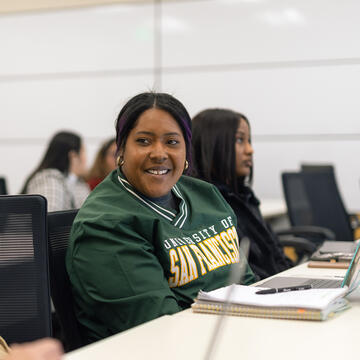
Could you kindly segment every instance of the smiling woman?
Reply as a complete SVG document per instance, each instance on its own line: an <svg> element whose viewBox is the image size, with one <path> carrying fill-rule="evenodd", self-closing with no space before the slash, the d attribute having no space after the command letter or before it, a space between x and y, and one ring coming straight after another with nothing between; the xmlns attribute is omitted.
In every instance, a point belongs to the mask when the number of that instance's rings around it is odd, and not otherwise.
<svg viewBox="0 0 360 360"><path fill-rule="evenodd" d="M189 307L200 289L207 291L226 285L230 270L234 263L246 261L238 249L239 244L236 228L236 219L230 207L213 185L184 175L191 166L191 120L184 106L170 95L149 92L134 96L121 110L116 123L117 137L118 168L93 190L74 221L67 257L67 266L77 307L77 316L83 327L84 336L90 342L105 337L166 314L171 314ZM248 266L244 281L247 285L255 280L252 272Z"/></svg>
<svg viewBox="0 0 360 360"><path fill-rule="evenodd" d="M171 189L179 179L186 167L186 147L184 138L181 128L174 118L167 112L160 109L153 108L146 111L140 115L135 126L130 133L125 147L120 150L120 158L123 163L122 168L123 173L131 184L140 192L145 196L154 198L163 196L169 193Z"/></svg>

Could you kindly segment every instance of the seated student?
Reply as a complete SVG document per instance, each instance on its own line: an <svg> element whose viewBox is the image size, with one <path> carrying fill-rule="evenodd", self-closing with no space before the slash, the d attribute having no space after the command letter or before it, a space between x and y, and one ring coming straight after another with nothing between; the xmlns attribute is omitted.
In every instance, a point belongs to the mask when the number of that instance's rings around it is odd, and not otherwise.
<svg viewBox="0 0 360 360"><path fill-rule="evenodd" d="M20 344L14 344L9 348L3 339L0 336L0 360L60 360L62 356L63 352L62 346L58 340L48 338L46 339L37 340L32 342Z"/></svg>
<svg viewBox="0 0 360 360"><path fill-rule="evenodd" d="M96 156L94 163L86 177L86 180L91 190L92 190L112 171L117 168L116 161L116 142L114 138L112 138L104 143L101 147Z"/></svg>
<svg viewBox="0 0 360 360"><path fill-rule="evenodd" d="M75 219L71 233L66 262L76 304L78 321L85 327L88 341L101 339L163 315L175 313L190 306L200 289L209 291L226 285L231 265L246 260L238 250L238 239L236 231L236 218L230 207L213 185L184 175L189 167L191 143L191 120L185 108L178 100L167 94L149 92L140 94L129 100L120 112L116 125L119 169L115 170L91 192ZM248 284L254 282L254 275L247 265L243 283Z"/></svg>
<svg viewBox="0 0 360 360"><path fill-rule="evenodd" d="M276 236L264 221L259 209L259 202L250 187L252 178L253 160L253 149L251 144L250 127L248 119L242 114L223 109L210 109L201 112L193 118L193 139L192 137L194 167L198 177L215 185L235 212L237 218L238 232L239 236L247 236L250 240L249 265L257 276L262 279L289 268L292 264L285 256Z"/></svg>
<svg viewBox="0 0 360 360"><path fill-rule="evenodd" d="M40 164L32 174L27 179L21 193L26 194L39 194L45 196L47 200L48 211L54 211L80 208L90 191L89 187L83 179L86 171L86 153L80 137L76 134L71 132L59 132L52 138L44 156Z"/></svg>

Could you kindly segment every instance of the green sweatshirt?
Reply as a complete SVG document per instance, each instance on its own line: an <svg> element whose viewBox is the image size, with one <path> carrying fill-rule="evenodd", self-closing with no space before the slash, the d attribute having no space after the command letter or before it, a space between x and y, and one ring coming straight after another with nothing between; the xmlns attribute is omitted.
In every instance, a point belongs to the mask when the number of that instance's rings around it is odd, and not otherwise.
<svg viewBox="0 0 360 360"><path fill-rule="evenodd" d="M200 289L209 291L226 285L231 264L239 261L246 261L238 251L238 238L236 232L236 218L232 210L214 186L183 175L171 191L180 201L178 214L173 210L166 209L143 197L115 170L92 192L80 210L73 224L66 262L67 268L72 285L78 319L85 329L87 340L92 341L106 337L163 315L175 313L190 306ZM248 266L243 283L249 284L255 281L252 271Z"/></svg>

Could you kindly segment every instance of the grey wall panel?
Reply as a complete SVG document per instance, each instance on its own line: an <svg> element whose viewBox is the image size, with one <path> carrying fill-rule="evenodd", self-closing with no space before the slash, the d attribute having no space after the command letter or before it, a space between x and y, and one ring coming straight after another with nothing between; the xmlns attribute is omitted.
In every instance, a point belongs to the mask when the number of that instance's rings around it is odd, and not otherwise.
<svg viewBox="0 0 360 360"><path fill-rule="evenodd" d="M23 81L15 82L0 82L0 96L2 104L0 108L0 117L4 126L1 133L0 138L46 138L59 129L72 129L90 137L106 136L113 133L115 118L125 101L134 94L151 88L153 83L153 77L150 73L138 76L134 75L115 75L111 76L59 79Z"/></svg>
<svg viewBox="0 0 360 360"><path fill-rule="evenodd" d="M250 118L253 133L259 135L279 135L348 134L360 134L360 108L358 104L358 95L360 91L360 65L348 65L344 66L332 66L299 68L259 69L248 71L236 70L185 72L164 72L163 79L163 89L176 95L188 106L189 111L193 114L207 107L228 107L244 113Z"/></svg>
<svg viewBox="0 0 360 360"><path fill-rule="evenodd" d="M117 69L152 68L154 56L153 39L154 33L153 4L122 4L114 6L108 6L51 12L29 13L13 15L0 15L0 42L1 46L0 69L0 75L33 74L96 71L112 70Z"/></svg>
<svg viewBox="0 0 360 360"><path fill-rule="evenodd" d="M300 167L300 163L326 163L334 165L340 190L346 206L351 211L359 209L360 199L360 168L354 160L360 152L360 141L295 141L291 142L259 141L255 139L254 144L255 151L254 156L255 167L254 168L254 188L257 194L261 198L271 198L282 197L281 177L281 173L285 171L297 171Z"/></svg>
<svg viewBox="0 0 360 360"><path fill-rule="evenodd" d="M163 63L164 67L213 65L226 64L280 62L289 61L293 62L336 59L360 57L360 50L358 43L359 24L358 19L360 8L359 2L355 0L347 0L340 3L336 0L317 0L313 1L291 0L273 0L269 1L259 0L252 1L230 0L221 0L170 2L163 4L162 19L164 56Z"/></svg>
<svg viewBox="0 0 360 360"><path fill-rule="evenodd" d="M115 136L115 120L120 110L129 97L152 87L153 79L152 74L144 75L137 76L117 76L98 78L44 80L6 83L0 83L0 97L4 106L0 106L0 114L2 129L0 136L0 148L1 166L0 173L7 176L9 183L9 188L12 193L18 192L25 178L36 166L42 157L50 137L56 132L64 129L78 132L84 139L84 143L88 150L88 165L90 166L101 142L108 138Z"/></svg>

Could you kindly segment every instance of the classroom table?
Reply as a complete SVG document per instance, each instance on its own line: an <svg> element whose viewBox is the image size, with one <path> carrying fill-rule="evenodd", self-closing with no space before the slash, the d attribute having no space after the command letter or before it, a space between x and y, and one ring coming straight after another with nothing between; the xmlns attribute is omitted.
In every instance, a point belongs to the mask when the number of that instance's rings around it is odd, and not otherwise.
<svg viewBox="0 0 360 360"><path fill-rule="evenodd" d="M358 291L349 297L351 308L325 321L290 320L227 316L224 322L217 341L213 359L239 359L243 360L266 359L296 359L342 359L357 358L358 346L358 340L360 333L360 292ZM176 360L203 359L204 355L218 318L218 315L196 314L189 309L170 316L164 316L65 355L65 360L93 360L98 359L111 360L132 359L147 360L158 359ZM308 268L306 263L285 271L281 274L300 276L343 276L346 271L342 269L320 269Z"/></svg>

